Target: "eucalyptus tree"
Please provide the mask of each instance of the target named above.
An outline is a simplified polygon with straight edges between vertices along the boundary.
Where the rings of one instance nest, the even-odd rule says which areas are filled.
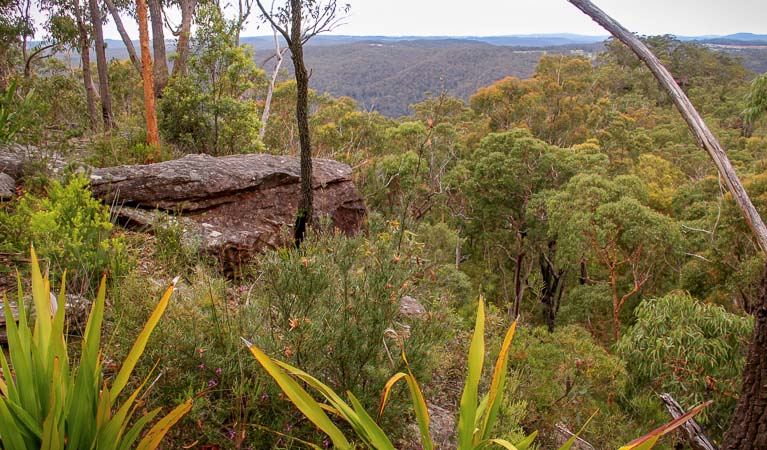
[[[97,70],[99,82],[99,91],[103,125],[107,131],[115,126],[113,116],[109,86],[109,80],[108,69],[105,50],[105,46],[102,23],[103,19],[98,0],[88,0],[94,40],[95,40],[95,50],[97,61]]]
[[[87,4],[80,0],[42,0],[40,4],[41,9],[46,13],[46,20],[43,24],[46,34],[46,40],[59,45],[77,49],[81,59],[83,82],[86,95],[87,107],[91,125],[94,129],[98,127],[99,119],[96,104],[96,91],[92,78],[90,54],[90,47],[92,38],[89,14]]]
[[[591,284],[606,286],[611,294],[611,308],[612,336],[615,342],[619,339],[622,310],[627,301],[641,292],[670,269],[676,267],[676,257],[681,253],[682,237],[678,227],[672,219],[648,207],[648,196],[646,186],[638,178],[631,176],[619,176],[612,180],[596,174],[579,174],[572,178],[566,186],[547,200],[549,234],[559,243],[557,256],[562,266],[575,266],[585,260],[588,270],[584,281]]]
[[[294,230],[295,245],[300,245],[304,237],[307,228],[313,220],[312,163],[311,157],[312,153],[309,124],[308,98],[309,84],[309,72],[304,62],[303,47],[309,40],[320,33],[330,31],[340,24],[342,16],[350,10],[349,4],[339,5],[336,0],[286,0],[284,4],[275,7],[273,3],[268,10],[263,0],[255,0],[262,15],[262,19],[270,24],[284,38],[291,53],[294,69],[297,90],[296,101],[296,120],[299,133],[301,172],[301,193]]]
[[[565,183],[574,172],[572,152],[549,144],[532,136],[527,129],[515,129],[502,133],[492,133],[482,140],[469,159],[458,165],[450,176],[455,180],[463,179],[460,189],[467,198],[469,207],[466,232],[478,246],[486,261],[494,261],[493,272],[499,273],[504,295],[510,304],[510,315],[517,316],[527,285],[527,278],[538,263],[538,247],[533,248],[529,238],[529,232],[534,223],[526,212],[528,205],[537,193],[549,189],[556,189]],[[506,269],[511,264],[514,273],[507,276]]]

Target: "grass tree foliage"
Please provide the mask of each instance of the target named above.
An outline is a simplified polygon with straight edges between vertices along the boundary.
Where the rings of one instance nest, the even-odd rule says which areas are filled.
[[[118,402],[147,343],[169,302],[176,280],[166,291],[135,341],[118,371],[109,384],[104,378],[103,354],[101,346],[101,333],[105,307],[106,285],[103,279],[91,310],[81,343],[80,358],[77,364],[70,363],[65,327],[66,297],[63,284],[56,303],[50,291],[50,282],[42,274],[33,248],[31,254],[32,303],[35,309],[34,324],[29,324],[20,279],[17,303],[19,322],[7,320],[6,325],[9,347],[9,359],[0,351],[3,378],[0,382],[0,441],[5,449],[130,449],[157,449],[168,430],[193,406],[191,399],[185,401],[160,418],[147,432],[143,429],[156,418],[163,408],[156,408],[137,417],[142,401],[139,396],[149,380],[151,373],[125,398]],[[8,299],[4,298],[6,317],[10,319],[13,315]]]

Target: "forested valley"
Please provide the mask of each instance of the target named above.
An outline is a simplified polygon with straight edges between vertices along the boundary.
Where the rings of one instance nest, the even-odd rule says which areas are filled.
[[[695,417],[713,443],[722,444],[738,401],[755,320],[765,313],[765,255],[717,170],[649,69],[621,42],[609,38],[596,58],[542,53],[530,78],[508,76],[474,91],[467,101],[450,96],[422,63],[406,74],[427,98],[410,106],[411,114],[395,118],[361,108],[354,99],[308,90],[308,129],[315,172],[314,203],[304,204],[297,167],[303,169],[302,132],[296,118],[301,74],[272,73],[279,58],[283,70],[293,63],[284,45],[262,69],[240,33],[246,10],[233,17],[218,2],[179,0],[186,21],[179,25],[175,52],[165,51],[163,38],[133,52],[133,59],[89,60],[100,31],[91,18],[115,20],[109,9],[134,9],[135,4],[43,0],[45,40],[32,45],[31,16],[14,2],[0,2],[0,286],[6,301],[0,404],[1,448],[39,448],[43,441],[80,449],[88,432],[115,448],[228,448],[342,448],[342,436],[327,432],[335,427],[356,447],[376,448],[358,432],[375,420],[395,448],[424,449],[424,412],[435,448],[472,448],[472,433],[527,448],[558,448],[585,425],[574,448],[616,449],[672,420],[658,395],[668,392],[686,410],[710,401]],[[674,77],[723,146],[762,218],[767,212],[767,75],[747,70],[741,58],[667,35],[641,38]],[[291,205],[290,219],[263,218],[277,230],[253,252],[230,246],[217,253],[191,229],[217,226],[212,211],[221,201],[247,220],[260,214],[237,203],[249,196],[228,185],[214,201],[194,192],[169,205],[209,175],[204,168],[166,190],[147,184],[158,197],[145,201],[128,193],[104,194],[103,179],[118,170],[158,171],[172,183],[185,163],[235,160],[256,153],[273,165],[296,163],[266,176],[257,170],[232,178],[278,192],[258,208]],[[363,218],[346,229],[325,215],[331,188],[353,196],[337,209]],[[690,448],[685,434],[676,431],[656,443],[655,449]],[[149,0],[149,33],[163,27],[157,0]],[[82,59],[74,65],[51,54],[68,49]],[[153,101],[159,142],[146,122]],[[289,393],[309,391],[302,408]],[[344,410],[329,389],[351,404]],[[71,382],[53,382],[71,371]],[[352,413],[363,425],[341,418]],[[214,183],[228,184],[225,171]]]

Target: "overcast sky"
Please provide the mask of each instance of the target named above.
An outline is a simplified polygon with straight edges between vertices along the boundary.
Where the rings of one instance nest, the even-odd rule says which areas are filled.
[[[346,0],[352,6],[343,26],[336,29],[332,34],[361,35],[428,35],[479,36],[548,33],[573,33],[604,36],[606,32],[565,0]],[[597,5],[632,31],[645,35],[663,34],[688,35],[722,35],[740,32],[767,34],[767,0],[593,0]],[[271,34],[254,16],[241,36]],[[124,18],[125,24],[132,38],[138,39],[137,27],[132,19]],[[104,30],[107,38],[120,39],[112,23]],[[170,22],[179,22],[174,13],[170,13]]]

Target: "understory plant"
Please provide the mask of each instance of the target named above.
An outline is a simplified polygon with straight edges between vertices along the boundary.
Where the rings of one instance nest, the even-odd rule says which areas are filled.
[[[351,392],[347,392],[349,404],[326,385],[307,373],[291,365],[271,358],[256,346],[243,338],[249,350],[291,401],[314,425],[328,435],[336,449],[351,449],[355,446],[332,421],[326,411],[348,423],[365,448],[384,450],[395,450],[391,440]],[[517,325],[516,320],[506,332],[493,372],[488,392],[480,400],[479,390],[485,350],[484,333],[484,300],[480,298],[474,331],[469,348],[467,376],[460,402],[460,408],[457,426],[457,449],[462,450],[478,450],[495,445],[511,450],[525,450],[532,445],[537,435],[537,430],[515,445],[506,440],[491,437],[503,397],[506,378],[509,350]],[[391,377],[384,387],[378,414],[379,418],[385,407],[392,388],[398,381],[405,380],[408,386],[420,434],[421,446],[424,450],[433,450],[434,446],[429,429],[429,415],[425,399],[417,381],[409,367],[407,373],[400,372]],[[707,404],[702,404],[675,420],[623,446],[618,450],[650,450],[662,436],[680,426],[700,411]],[[327,403],[317,402],[294,377],[314,389]],[[563,444],[558,450],[570,450],[584,428]],[[403,350],[403,359],[407,360]]]
[[[20,279],[18,301],[18,325],[13,319],[10,303],[4,299],[10,361],[0,352],[3,377],[0,381],[0,439],[3,448],[11,450],[34,449],[156,449],[166,433],[192,406],[191,398],[180,404],[160,419],[142,436],[144,428],[160,414],[160,407],[135,417],[144,401],[139,396],[150,375],[121,403],[117,401],[126,386],[151,334],[167,306],[177,280],[171,284],[147,321],[110,385],[103,378],[103,354],[100,346],[102,322],[104,314],[106,285],[103,278],[96,299],[92,305],[83,338],[79,362],[70,366],[65,327],[65,294],[63,286],[56,302],[50,292],[50,282],[41,273],[36,255],[33,248],[31,254],[32,300],[36,313],[33,327],[28,322]]]
[[[13,141],[16,135],[24,127],[24,115],[30,107],[34,90],[30,91],[26,95],[22,97],[20,102],[16,101],[15,96],[18,84],[18,80],[13,80],[4,92],[0,93],[0,144],[5,144]]]
[[[634,310],[636,320],[617,344],[616,351],[627,364],[629,369],[631,394],[648,396],[655,392],[668,392],[682,404],[693,404],[708,400],[714,400],[714,405],[702,414],[701,421],[711,438],[719,439],[725,431],[735,407],[740,387],[741,376],[745,362],[749,338],[753,329],[753,316],[743,317],[729,313],[721,306],[700,302],[685,292],[673,291],[660,298],[645,300]]]
[[[124,241],[119,237],[111,237],[113,225],[110,219],[110,209],[94,198],[90,190],[88,178],[82,175],[73,175],[63,182],[54,181],[49,185],[46,196],[38,196],[28,192],[15,203],[13,210],[0,212],[0,236],[4,250],[22,253],[33,241],[41,259],[49,264],[53,272],[63,273],[65,269],[69,273],[68,290],[78,294],[94,291],[98,284],[99,275],[105,271],[110,271],[113,278],[118,278],[124,256]]]

